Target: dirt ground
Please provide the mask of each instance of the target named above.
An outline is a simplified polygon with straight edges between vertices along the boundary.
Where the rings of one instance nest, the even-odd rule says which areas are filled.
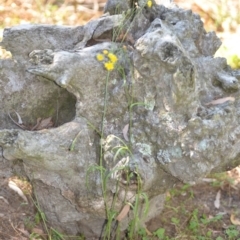
[[[147,224],[148,234],[144,234],[146,239],[159,239],[150,234],[155,232],[160,228],[165,229],[165,239],[200,239],[204,240],[211,239],[229,239],[236,240],[240,238],[240,168],[238,167],[229,172],[220,174],[203,179],[202,182],[194,186],[180,183],[168,192],[166,199],[165,207],[162,213]],[[0,240],[17,240],[40,239],[48,239],[45,229],[30,193],[32,188],[26,180],[15,177],[9,178],[0,178],[1,185],[0,192]],[[22,191],[28,202],[15,191],[8,187],[13,181]],[[57,237],[51,239],[62,239]],[[141,237],[137,239],[144,239],[145,238]]]
[[[147,224],[148,233],[142,233],[142,239],[148,237],[148,239],[154,238],[153,233],[162,228],[165,232],[165,239],[187,239],[185,240],[195,239],[205,240],[215,239],[219,240],[224,239],[236,240],[240,238],[240,168],[237,168],[227,173],[213,176],[204,179],[198,185],[192,186],[180,183],[173,189],[168,192],[165,207],[161,214]],[[4,164],[0,163],[0,240],[10,240],[47,239],[47,234],[31,195],[31,187],[24,178],[19,179],[9,172],[4,172]],[[202,12],[206,14],[206,24],[213,25],[212,17],[208,17],[207,10],[195,5],[191,5],[192,1],[180,1],[183,7],[195,9],[193,10]],[[217,30],[222,31],[223,26],[218,26]],[[84,2],[94,2],[95,7],[98,1],[90,1]],[[4,18],[6,22],[8,13],[3,12],[7,15]],[[56,237],[51,240],[61,239]],[[93,13],[89,11],[90,16]],[[227,24],[223,25],[228,28]]]
[[[32,223],[36,222],[34,219],[36,211],[34,207],[33,200],[32,202],[30,198],[27,203],[14,190],[10,189],[8,185],[10,181],[16,182],[21,190],[23,186],[27,184],[21,181],[16,178],[0,178],[1,185],[0,194],[0,240],[26,240],[30,239],[30,233],[33,229]],[[27,228],[29,224],[29,229]],[[41,228],[40,229],[42,232]]]
[[[230,239],[235,240],[240,239],[240,172],[240,168],[238,167],[226,173],[217,174],[208,178],[203,179],[199,184],[192,186],[180,183],[173,189],[169,191],[163,212],[157,217],[148,223],[148,230],[152,232],[159,228],[165,228],[165,236],[169,236],[172,239],[179,239],[183,240],[196,239],[206,240],[217,239]]]

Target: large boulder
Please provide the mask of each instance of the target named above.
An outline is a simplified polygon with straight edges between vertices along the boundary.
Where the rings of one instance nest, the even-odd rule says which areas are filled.
[[[200,179],[210,173],[224,171],[237,166],[240,162],[239,118],[240,112],[239,87],[240,71],[233,71],[223,58],[213,58],[221,43],[214,32],[205,32],[199,16],[175,6],[169,7],[147,3],[140,2],[138,8],[124,11],[124,5],[118,15],[112,11],[112,2],[108,3],[112,15],[106,14],[82,27],[65,27],[42,25],[22,25],[5,30],[1,46],[12,52],[12,59],[0,60],[0,80],[1,116],[0,145],[3,150],[1,162],[5,164],[21,162],[25,173],[33,185],[36,197],[50,224],[60,231],[76,235],[82,233],[88,238],[101,236],[107,228],[105,226],[117,220],[122,230],[126,229],[130,221],[138,219],[136,227],[142,225],[160,212],[163,206],[165,192],[177,182],[195,183]],[[51,126],[34,127],[39,117],[45,119],[52,117]],[[128,204],[132,206],[123,221],[118,215]],[[23,123],[19,122],[18,116],[22,117]]]

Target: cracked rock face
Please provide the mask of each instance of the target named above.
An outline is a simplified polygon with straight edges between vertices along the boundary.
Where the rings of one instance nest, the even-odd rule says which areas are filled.
[[[150,211],[141,220],[142,225],[161,211],[164,200],[164,193],[178,181],[193,183],[213,171],[225,171],[240,164],[239,117],[240,112],[239,87],[240,71],[233,71],[226,63],[225,59],[212,57],[221,43],[214,33],[206,33],[198,15],[175,7],[169,9],[159,5],[154,5],[150,8],[146,6],[128,19],[126,13],[102,17],[78,28],[49,26],[23,26],[5,30],[2,45],[13,54],[19,65],[13,64],[13,60],[1,60],[1,66],[8,65],[12,75],[16,76],[20,65],[24,70],[18,81],[20,86],[27,75],[34,79],[33,86],[37,87],[49,80],[49,91],[47,95],[50,100],[54,97],[53,90],[56,86],[53,82],[76,97],[76,113],[72,122],[66,117],[66,123],[58,127],[31,132],[12,128],[5,124],[0,132],[0,144],[3,149],[3,158],[10,160],[21,159],[26,173],[33,185],[39,202],[48,219],[52,225],[61,231],[72,234],[84,233],[87,237],[99,237],[104,227],[106,205],[109,209],[115,196],[114,212],[119,213],[127,201],[134,204],[140,186],[142,192],[146,193],[150,201]],[[104,168],[104,176],[107,181],[104,200],[102,193],[102,182],[103,176],[97,168],[99,164]],[[119,223],[124,230],[133,216],[131,209],[124,221]],[[22,40],[19,45],[9,40],[14,35]],[[37,96],[41,102],[44,97],[44,91],[44,86]],[[46,41],[40,36],[43,32],[52,41]],[[139,215],[143,216],[144,200],[139,210]],[[114,33],[121,27],[122,31],[117,37]],[[7,95],[6,88],[1,87],[0,91]],[[110,62],[114,55],[117,59],[117,63]],[[31,36],[31,41],[26,50],[26,44]],[[8,106],[3,110],[8,112]],[[31,115],[31,110],[25,114]]]

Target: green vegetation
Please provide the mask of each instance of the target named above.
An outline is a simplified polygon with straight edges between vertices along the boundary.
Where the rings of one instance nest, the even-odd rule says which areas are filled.
[[[132,216],[126,234],[128,239],[132,240],[136,239],[143,234],[142,227],[142,220],[147,215],[149,206],[148,196],[142,190],[142,183],[137,168],[134,172],[130,170],[128,165],[124,165],[119,167],[115,167],[110,171],[104,167],[104,151],[102,142],[106,140],[107,136],[104,135],[105,123],[107,113],[109,80],[110,80],[112,71],[117,71],[124,81],[124,89],[128,100],[127,107],[129,111],[129,141],[128,143],[116,136],[112,136],[121,144],[112,147],[111,151],[116,152],[112,160],[114,163],[118,156],[128,158],[132,156],[131,145],[132,111],[133,113],[134,106],[147,106],[143,103],[134,103],[133,101],[132,90],[133,86],[127,86],[125,69],[119,62],[119,58],[124,57],[124,62],[130,62],[123,44],[119,43],[119,49],[111,50],[104,49],[102,52],[97,54],[96,58],[103,66],[106,71],[106,75],[104,101],[101,129],[97,131],[100,136],[100,150],[99,165],[91,166],[88,171],[86,180],[87,184],[90,173],[98,171],[100,175],[102,192],[106,214],[106,222],[103,233],[102,238],[108,240],[117,238],[120,239],[119,232],[122,219],[131,211]],[[118,171],[124,172],[126,182],[125,195],[120,212],[115,207],[117,194],[114,194],[114,196],[108,195],[109,184],[111,176]],[[131,11],[126,14],[125,18],[119,27],[113,31],[113,41],[117,40],[121,34],[121,42],[124,43],[129,28],[126,29],[126,23],[133,14],[139,14],[135,11]],[[136,184],[136,190],[134,195],[131,200],[127,199],[127,193],[133,180]],[[118,193],[119,189],[119,179],[114,179],[116,192]],[[144,204],[143,216],[140,216],[140,206]],[[111,228],[114,224],[118,228]]]
[[[85,238],[81,236],[77,237],[72,236],[65,236],[57,231],[57,230],[51,227],[50,228],[46,218],[46,217],[39,204],[37,200],[34,200],[32,197],[32,200],[37,210],[36,214],[35,215],[35,220],[29,224],[30,223],[29,221],[25,223],[28,228],[31,227],[32,231],[32,232],[29,237],[30,239],[31,240],[40,240],[44,239],[51,240],[64,240],[67,238],[65,237],[70,238],[74,240],[82,240]],[[46,234],[33,231],[34,227],[41,224],[42,224]]]
[[[226,40],[217,52],[216,55],[220,57],[223,56],[227,59],[227,63],[233,68],[235,69],[239,69],[240,67],[240,49],[238,45],[238,36],[237,34],[230,40]]]

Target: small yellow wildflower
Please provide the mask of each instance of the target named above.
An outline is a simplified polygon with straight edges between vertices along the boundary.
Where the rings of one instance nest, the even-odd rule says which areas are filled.
[[[104,55],[102,54],[97,54],[96,57],[98,61],[103,61],[104,59]]]
[[[114,64],[118,61],[118,59],[116,55],[112,53],[110,53],[107,55],[110,61]]]
[[[147,5],[150,9],[152,6],[152,1],[150,0],[147,1]]]
[[[103,50],[103,54],[106,54],[104,55],[108,54],[108,50]]]
[[[105,67],[107,71],[112,71],[114,68],[114,63],[110,61],[109,61],[105,63],[104,62],[104,67]]]

